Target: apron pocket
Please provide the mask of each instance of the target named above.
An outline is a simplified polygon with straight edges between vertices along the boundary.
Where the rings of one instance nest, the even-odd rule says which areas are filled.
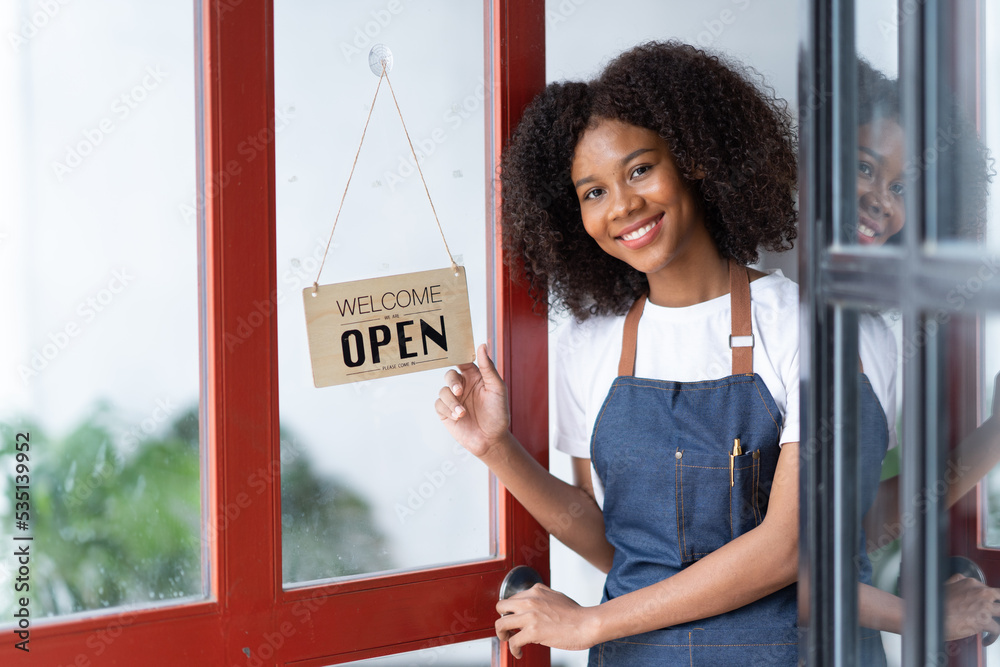
[[[678,450],[675,469],[676,506],[678,522],[678,540],[682,563],[694,562],[733,539],[730,515],[730,472],[728,455],[710,454],[688,450]]]
[[[729,454],[699,452],[691,450],[677,450],[675,470],[676,507],[678,526],[678,541],[682,564],[694,562],[759,525],[765,516],[779,451],[778,444],[773,444],[748,451],[734,458],[731,472]]]
[[[775,473],[779,449],[778,445],[768,445],[735,457],[734,461],[733,486],[730,506],[731,524],[733,528],[733,539],[760,525],[766,513],[771,485]]]

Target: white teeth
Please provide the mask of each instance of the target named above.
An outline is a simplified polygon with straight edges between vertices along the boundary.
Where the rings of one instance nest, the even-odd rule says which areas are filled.
[[[653,229],[657,221],[654,221],[630,233],[626,234],[621,237],[624,240],[631,241],[640,238]]]
[[[858,231],[864,236],[870,238],[874,238],[878,233],[874,230],[861,223],[858,223]]]

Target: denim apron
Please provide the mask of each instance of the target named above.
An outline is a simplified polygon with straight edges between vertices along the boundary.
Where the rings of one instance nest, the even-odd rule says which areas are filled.
[[[720,379],[696,382],[677,382],[633,377],[637,329],[646,297],[636,301],[626,318],[619,375],[614,381],[597,419],[591,441],[591,459],[605,490],[603,513],[607,538],[616,552],[604,589],[604,601],[658,583],[762,523],[780,451],[778,444],[783,418],[761,377],[753,372],[750,290],[746,268],[730,260],[733,374]],[[590,650],[589,667],[631,667],[685,665],[796,665],[798,651],[797,592],[794,584],[743,607],[719,615],[599,644]],[[864,510],[871,504],[878,481],[877,469],[863,464],[862,471],[876,470],[860,486],[871,487]],[[861,664],[884,664],[879,634],[865,630],[881,661]],[[870,581],[871,567],[865,554],[859,554],[859,576]],[[877,415],[869,404],[862,414],[873,420]],[[884,413],[880,429],[887,438]],[[886,448],[883,442],[877,465]]]

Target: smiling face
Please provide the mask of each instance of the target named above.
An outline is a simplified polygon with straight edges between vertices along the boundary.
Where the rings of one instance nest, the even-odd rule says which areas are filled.
[[[699,203],[677,168],[668,145],[656,132],[618,121],[604,119],[586,130],[577,144],[572,163],[571,174],[579,201],[584,228],[605,252],[625,262],[650,277],[651,293],[654,288],[654,276],[672,267],[676,269],[696,268],[705,257],[719,261],[719,253],[704,223]]]
[[[858,128],[858,164],[857,181],[858,215],[857,242],[866,245],[882,245],[892,236],[901,230],[905,222],[904,194],[905,190],[904,167],[904,139],[903,130],[895,120],[880,119]]]

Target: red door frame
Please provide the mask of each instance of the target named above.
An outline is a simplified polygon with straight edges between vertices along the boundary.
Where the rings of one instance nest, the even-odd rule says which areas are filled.
[[[983,388],[985,379],[982,373],[982,317],[977,317],[962,318],[953,323],[949,337],[947,369],[948,402],[947,409],[950,416],[948,434],[949,449],[953,449],[982,423]],[[980,484],[953,505],[949,513],[950,536],[950,553],[967,557],[981,568],[989,585],[1000,586],[1000,549],[985,547],[983,512],[986,508],[985,488]],[[962,651],[951,650],[949,665],[953,667],[977,667],[985,664],[981,641],[976,637],[954,643]]]
[[[5,664],[89,667],[93,665],[289,665],[313,667],[494,636],[496,592],[505,573],[516,564],[529,563],[548,580],[548,536],[505,490],[499,493],[497,559],[284,591],[281,580],[277,323],[269,314],[248,336],[238,328],[251,312],[271,313],[277,297],[275,250],[273,0],[205,0],[201,3],[204,118],[203,131],[206,242],[202,308],[207,343],[201,354],[208,374],[203,402],[208,423],[203,479],[207,488],[209,601],[85,617],[35,620],[29,654],[17,650]],[[546,314],[536,313],[523,285],[512,283],[497,242],[494,261],[496,357],[510,390],[513,433],[544,466],[548,463],[547,377],[547,332]],[[487,4],[487,66],[493,82],[488,154],[499,156],[525,105],[545,84],[544,0],[496,0]],[[237,148],[253,136],[267,143],[267,149],[248,162]],[[534,646],[517,665],[548,667],[548,651]],[[492,208],[499,200],[493,169],[489,171]],[[506,650],[501,665],[514,664]]]
[[[984,383],[991,380],[983,377],[982,336],[984,322],[981,316],[955,318],[949,334],[946,365],[948,394],[948,447],[953,449],[979,426],[985,416],[981,412]],[[989,585],[1000,586],[1000,549],[984,547],[985,537],[983,529],[986,500],[983,484],[979,484],[953,505],[949,512],[949,553],[970,558],[981,568]],[[965,7],[950,7],[952,34],[946,35],[947,46],[956,62],[972,62],[974,86],[962,86],[962,106],[974,112],[977,131],[982,134],[983,89],[982,64],[984,49],[982,25],[984,20],[982,4],[974,3],[973,11],[962,11]],[[956,644],[948,656],[951,667],[980,667],[986,663],[980,638],[969,638]],[[946,76],[957,81],[966,71],[948,71]]]

